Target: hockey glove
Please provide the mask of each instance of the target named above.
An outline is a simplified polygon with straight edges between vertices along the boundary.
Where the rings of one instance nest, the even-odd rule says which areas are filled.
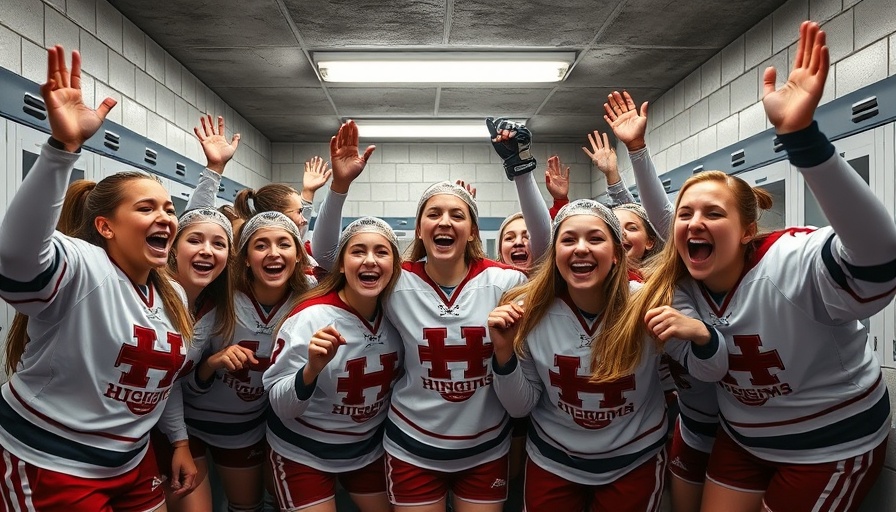
[[[489,117],[486,122],[496,153],[502,158],[507,178],[512,181],[516,177],[533,171],[536,166],[536,159],[530,154],[531,133],[524,125],[501,118],[496,119]],[[506,141],[494,142],[499,130],[515,131],[516,135]]]

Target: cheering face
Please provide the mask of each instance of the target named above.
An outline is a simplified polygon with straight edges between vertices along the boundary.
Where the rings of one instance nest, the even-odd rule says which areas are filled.
[[[615,209],[614,213],[620,221],[624,237],[623,246],[625,248],[629,264],[635,268],[640,267],[642,261],[645,253],[654,247],[655,242],[649,239],[647,231],[642,218],[633,212],[623,209]]]
[[[191,288],[200,291],[214,281],[225,269],[229,254],[229,246],[226,233],[222,227],[212,222],[198,222],[186,228],[178,237],[175,247],[178,275],[178,282],[186,288]]]
[[[555,247],[555,263],[560,274],[571,290],[597,290],[604,282],[616,262],[614,252],[614,244],[611,230],[603,220],[591,215],[573,215],[564,220],[559,227]]]
[[[98,217],[95,222],[100,235],[106,239],[106,248],[109,255],[128,276],[132,280],[139,283],[146,283],[151,269],[166,265],[178,224],[175,210],[169,194],[161,184],[152,179],[136,179],[129,182],[122,199],[111,217]]]
[[[283,229],[270,227],[260,229],[253,234],[247,245],[248,251],[247,264],[254,278],[253,285],[266,290],[284,290],[288,285],[289,281],[296,269],[298,257],[298,252],[295,239],[292,234]]]
[[[693,184],[684,191],[680,197],[674,224],[674,241],[677,252],[693,278],[704,283],[713,292],[727,292],[737,280],[744,265],[744,254],[746,245],[752,237],[744,227],[733,196],[730,190],[724,183],[716,181],[706,181]]]
[[[501,237],[501,244],[500,249],[502,262],[509,264],[523,271],[528,271],[532,265],[530,247],[529,236],[524,219],[520,218],[512,221],[506,225]]]
[[[428,261],[436,261],[453,262],[464,257],[467,243],[473,240],[473,225],[468,206],[463,200],[456,196],[449,194],[439,194],[430,198],[423,207],[417,230],[417,235],[421,240],[425,248]]]
[[[283,213],[293,221],[299,229],[299,233],[304,237],[308,229],[308,221],[303,214],[303,208],[300,195],[298,194],[291,194],[289,197],[287,206]]]
[[[346,281],[345,293],[351,305],[352,299],[361,300],[376,300],[389,284],[393,275],[394,256],[391,244],[384,236],[376,233],[362,232],[353,236],[346,245],[339,271],[345,275]]]

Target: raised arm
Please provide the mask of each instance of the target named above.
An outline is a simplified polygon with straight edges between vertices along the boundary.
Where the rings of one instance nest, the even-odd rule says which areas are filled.
[[[81,57],[76,49],[72,54],[72,70],[67,68],[64,48],[58,45],[47,50],[47,81],[40,89],[46,105],[51,131],[51,137],[10,203],[0,230],[0,276],[24,283],[29,282],[51,267],[56,258],[56,251],[51,239],[60,214],[70,175],[83,143],[99,129],[108,113],[116,104],[115,100],[106,97],[94,112],[83,103],[81,87]]]
[[[550,218],[553,220],[561,208],[569,203],[569,167],[563,168],[559,163],[559,158],[556,166],[552,166],[549,158],[548,166],[545,172],[545,180],[546,188],[553,199],[553,203],[549,210]]]
[[[659,236],[665,236],[669,231],[672,221],[674,208],[667,195],[650,157],[645,138],[647,123],[648,102],[644,102],[639,109],[627,91],[619,92],[615,91],[608,96],[608,102],[604,104],[605,114],[604,118],[613,131],[615,136],[626,145],[632,165],[642,205],[647,212],[649,220],[657,228]]]
[[[341,229],[342,210],[351,183],[361,174],[376,147],[372,145],[367,147],[363,155],[359,153],[359,139],[357,126],[353,120],[342,124],[337,134],[332,137],[330,143],[330,154],[333,178],[328,195],[322,203],[311,238],[312,253],[320,266],[328,271],[333,269],[337,255],[335,254]]]
[[[856,172],[839,156],[834,147],[813,120],[816,108],[822,96],[830,62],[824,33],[815,22],[804,22],[800,28],[800,36],[795,62],[786,84],[780,89],[775,89],[776,71],[772,66],[766,69],[763,76],[764,88],[763,104],[767,115],[787,152],[790,162],[799,169],[839,238],[838,251],[852,274],[876,273],[878,278],[893,274],[896,263],[896,224],[882,203]],[[885,263],[888,269],[880,268]]]
[[[225,125],[223,116],[217,116],[217,128],[213,122],[211,114],[200,118],[201,127],[194,127],[194,131],[203,149],[207,162],[207,166],[201,173],[197,185],[186,206],[187,210],[203,207],[215,208],[215,199],[226,164],[230,161],[235,153],[240,141],[240,134],[234,134],[230,142],[225,139]]]
[[[610,143],[606,131],[602,134],[596,130],[592,134],[587,135],[592,148],[590,152],[586,147],[582,147],[583,151],[588,155],[592,162],[606,178],[608,195],[614,204],[624,204],[636,202],[622,179],[618,171],[616,151]]]
[[[528,128],[521,124],[502,119],[486,118],[486,124],[490,134],[493,147],[502,160],[507,177],[515,183],[521,208],[530,237],[530,249],[533,261],[541,257],[546,251],[550,241],[550,217],[548,209],[532,174],[537,162],[530,152],[532,138]]]

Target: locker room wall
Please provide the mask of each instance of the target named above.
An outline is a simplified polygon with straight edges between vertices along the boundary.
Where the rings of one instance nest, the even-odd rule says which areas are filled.
[[[823,104],[896,74],[896,11],[891,0],[791,0],[738,38],[671,89],[649,107],[648,143],[659,174],[688,164],[700,157],[739,142],[770,128],[761,104],[762,74],[767,66],[776,66],[779,86],[785,81],[794,58],[799,23],[806,19],[819,21],[827,34],[831,63]],[[896,161],[893,124],[862,134],[874,147],[878,178],[872,181],[874,190],[892,212],[896,210],[893,177]],[[896,306],[892,304],[873,319],[872,331],[884,337],[877,340],[892,403],[896,411],[896,333]],[[884,471],[862,510],[868,512],[896,510],[896,432],[891,431]],[[782,162],[786,185],[790,212],[786,215],[790,223],[805,222],[805,192],[796,171]],[[626,182],[633,183],[633,174],[623,146],[618,145],[620,171]],[[855,151],[854,137],[835,143],[839,151]]]

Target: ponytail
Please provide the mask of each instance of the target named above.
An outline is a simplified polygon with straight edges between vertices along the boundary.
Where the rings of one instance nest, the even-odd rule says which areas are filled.
[[[249,219],[256,213],[249,202],[251,200],[254,206],[255,198],[255,189],[246,188],[238,192],[238,193],[234,199],[233,208],[238,216],[244,219]]]

